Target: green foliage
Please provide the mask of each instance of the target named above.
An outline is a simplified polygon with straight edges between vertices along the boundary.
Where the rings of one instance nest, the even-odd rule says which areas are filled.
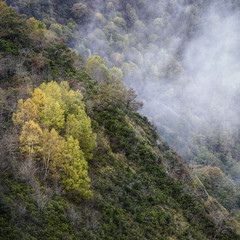
[[[58,68],[61,67],[65,69],[66,69],[67,74],[65,73],[67,76],[69,71],[69,73],[76,73],[76,70],[73,64],[74,64],[72,56],[72,53],[63,42],[59,42],[61,43],[54,45],[47,48],[48,58],[51,60],[50,65],[54,71],[56,71],[57,76],[59,74],[61,73],[58,73]]]
[[[64,110],[60,107],[59,103],[54,101],[54,99],[48,98],[47,98],[44,105],[43,109],[42,109],[40,117],[42,122],[49,128],[54,128],[60,132],[64,125]]]
[[[21,46],[27,46],[30,42],[27,32],[26,18],[22,16],[17,14],[12,8],[7,7],[6,3],[2,1],[0,3],[0,38],[4,39],[5,40],[9,40],[20,45]]]
[[[91,120],[86,115],[84,111],[84,110],[79,111],[77,115],[69,114],[66,121],[66,131],[68,136],[73,136],[73,138],[78,140],[82,150],[83,150],[85,158],[87,159],[91,159],[92,157],[92,150],[96,148],[96,141],[95,143],[96,135],[92,133],[91,126]]]
[[[5,3],[1,0],[0,13],[0,44],[1,66],[0,70],[1,82],[5,82],[18,84],[26,78],[32,74],[38,74],[42,76],[34,81],[38,82],[45,78],[50,80],[59,77],[68,77],[76,75],[76,67],[75,62],[77,62],[77,55],[69,50],[66,46],[60,39],[71,37],[71,31],[69,27],[61,27],[62,33],[57,36],[53,31],[55,30],[47,30],[45,24],[31,17],[27,20],[25,15],[19,15],[11,8],[7,7]],[[28,73],[23,76],[22,72]],[[20,63],[18,57],[20,55]]]
[[[83,198],[87,199],[92,198],[92,192],[89,190],[90,186],[90,180],[88,176],[88,165],[86,160],[85,160],[83,152],[80,149],[78,140],[73,138],[71,135],[67,140],[66,143],[66,148],[63,154],[63,167],[61,167],[62,175],[62,182],[66,190],[69,191],[73,190],[74,191],[82,198]]]
[[[70,205],[66,199],[62,197],[54,197],[47,205],[41,213],[37,207],[37,202],[33,198],[35,194],[34,190],[29,188],[26,184],[20,183],[13,179],[11,175],[5,175],[5,182],[8,189],[7,194],[12,207],[12,211],[16,215],[12,218],[0,215],[0,235],[1,239],[53,239],[77,239],[81,238],[81,234],[74,223],[69,221],[66,213],[70,207]]]
[[[106,20],[104,16],[100,13],[96,13],[95,16],[95,17],[100,24],[100,25],[104,25],[106,22]]]
[[[12,41],[8,40],[0,39],[0,51],[10,53],[8,54],[18,55],[19,51],[18,53],[18,49],[17,47]]]
[[[211,196],[216,197],[214,198],[219,199],[219,202],[230,211],[233,209],[237,209],[238,207],[237,203],[240,195],[237,187],[232,180],[231,180],[222,172],[220,168],[216,167],[207,166],[200,168],[196,168],[195,172],[196,171],[200,179],[201,180]]]
[[[209,211],[196,186],[192,186],[192,177],[184,167],[180,169],[183,176],[178,177],[184,181],[177,181],[171,176],[175,165],[181,165],[179,158],[169,147],[167,143],[162,142],[158,144],[159,137],[155,129],[146,118],[134,112],[140,107],[136,100],[136,93],[132,90],[126,90],[122,82],[122,69],[111,67],[110,71],[99,56],[89,58],[85,67],[86,72],[77,72],[76,57],[66,46],[58,41],[38,41],[46,34],[51,37],[52,32],[45,29],[44,24],[30,19],[28,26],[30,32],[25,34],[37,44],[33,47],[25,46],[29,51],[19,58],[23,61],[24,80],[18,80],[18,84],[11,90],[4,85],[1,106],[4,106],[1,118],[10,115],[15,111],[13,119],[19,134],[14,131],[11,136],[5,131],[5,136],[7,151],[3,146],[3,159],[0,165],[1,171],[6,175],[0,174],[0,178],[6,202],[4,207],[10,205],[11,212],[0,214],[0,238],[9,239],[141,239],[239,239],[226,215],[223,211],[224,220],[217,225],[214,217],[207,215]],[[92,0],[86,3],[59,1],[12,1],[13,4],[21,2],[20,9],[32,9],[32,14],[42,16],[42,11],[46,11],[47,25],[56,24],[55,20],[49,18],[55,14],[57,21],[68,22],[72,29],[76,24],[66,18],[71,12],[70,5],[79,4],[79,12],[95,4]],[[124,18],[128,26],[137,24],[137,6],[146,6],[141,0],[130,4],[126,1],[118,1],[106,2],[106,9],[112,10],[106,20],[113,19],[117,23],[109,22],[107,32],[117,53],[122,40],[119,36],[119,18]],[[132,62],[123,63],[124,74],[134,74],[137,65]],[[10,42],[17,45],[19,40],[4,39],[4,51],[11,54],[13,46]],[[126,38],[127,45],[139,49],[143,46],[136,46],[136,36],[129,34]],[[62,26],[52,25],[59,36],[66,31]],[[21,178],[24,172],[33,171],[31,179]],[[142,11],[143,17],[150,11],[146,8]],[[21,146],[19,154],[17,143],[19,136]],[[74,90],[70,89],[68,83],[61,81],[67,79]],[[123,7],[123,15],[115,13]],[[26,159],[31,161],[30,167],[24,163]],[[96,147],[96,137],[91,127],[98,133]],[[35,89],[30,97],[28,89]],[[85,111],[84,101],[86,101],[88,117]],[[17,99],[21,99],[15,112]],[[53,78],[62,83],[50,82]],[[5,111],[6,104],[12,110]],[[42,79],[47,81],[40,86]],[[53,15],[47,14],[54,9]],[[32,65],[39,66],[37,71]]]
[[[95,56],[93,57],[89,57],[86,63],[86,73],[95,80],[99,83],[102,82],[107,82],[109,79],[109,71],[105,65],[104,66],[104,62],[99,56]]]
[[[73,15],[73,18],[79,23],[83,23],[88,20],[88,17],[89,19],[91,13],[91,9],[86,5],[80,2],[75,4],[74,4],[71,10]]]
[[[113,19],[113,22],[119,27],[125,30],[126,30],[127,26],[127,23],[126,22],[123,18],[117,17]]]
[[[8,202],[7,202],[5,197],[1,191],[0,193],[0,215],[5,214],[11,215],[10,214],[10,207]]]
[[[78,72],[77,78],[78,76],[78,81],[82,82],[84,84],[85,88],[87,91],[88,95],[91,95],[96,94],[97,90],[97,86],[96,81],[89,76],[86,72],[80,72],[79,74]]]
[[[132,6],[128,3],[126,6],[127,22],[129,26],[133,26],[137,19],[137,16],[134,8],[132,8]]]

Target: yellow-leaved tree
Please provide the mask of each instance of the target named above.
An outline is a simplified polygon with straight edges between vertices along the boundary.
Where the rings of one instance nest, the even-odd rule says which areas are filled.
[[[84,157],[84,153],[80,149],[78,140],[73,138],[71,135],[67,140],[65,146],[65,150],[63,155],[64,161],[62,162],[64,171],[62,172],[63,184],[66,190],[69,191],[73,191],[78,193],[81,197],[90,198],[92,195],[91,191],[89,190],[90,186],[90,180],[88,176],[88,166],[87,162]]]
[[[85,106],[82,100],[82,94],[78,91],[73,91],[69,86],[67,82],[63,82],[59,85],[55,81],[42,85],[34,90],[31,97],[24,101],[19,99],[17,112],[13,116],[14,124],[21,128],[20,139],[20,150],[25,157],[30,159],[39,166],[41,178],[45,179],[49,177],[59,179],[66,190],[76,193],[83,198],[89,198],[93,195],[90,190],[90,179],[88,176],[88,160],[93,157],[93,151],[96,146],[96,134],[92,132],[91,124],[91,120],[87,115],[85,111]]]
[[[36,121],[39,116],[39,113],[36,104],[30,98],[25,101],[24,103],[22,99],[21,98],[18,102],[18,106],[17,113],[14,113],[13,116],[13,120],[15,125],[25,125],[23,124],[27,121],[33,120],[31,121]]]
[[[48,175],[50,170],[55,177],[59,178],[58,167],[59,163],[60,165],[62,160],[62,155],[65,148],[65,141],[63,137],[59,136],[59,135],[55,129],[54,128],[49,131],[48,129],[44,129],[42,136],[42,145],[41,143],[42,149],[42,153],[41,157],[42,157],[43,164],[44,180]]]
[[[20,148],[21,152],[26,153],[29,158],[33,158],[41,152],[41,146],[42,130],[38,124],[31,120],[25,123],[22,129],[22,131],[20,137],[20,142],[21,146]]]

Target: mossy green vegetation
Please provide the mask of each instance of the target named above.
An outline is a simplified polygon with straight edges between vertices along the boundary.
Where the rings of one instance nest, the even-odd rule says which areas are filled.
[[[17,60],[23,62],[20,69],[12,65],[10,75],[5,65],[1,71],[1,120],[0,204],[0,239],[143,239],[238,239],[235,222],[222,207],[208,197],[204,187],[195,181],[190,171],[180,158],[158,135],[155,128],[147,119],[136,112],[141,106],[134,91],[126,88],[121,81],[122,75],[119,69],[108,69],[100,56],[93,57],[84,65],[82,59],[65,46],[58,37],[39,23],[32,20],[25,25],[26,31],[21,32],[30,42],[35,40],[37,32],[41,32],[41,41],[34,45],[19,47],[22,53]],[[6,36],[0,39],[6,43],[0,50],[6,59],[16,53],[5,49],[20,44],[19,37]],[[9,12],[17,18],[23,18],[1,2],[0,11]],[[129,24],[135,24],[135,12],[129,5],[128,10]],[[79,5],[73,10],[77,12],[85,11],[83,15],[87,21],[86,6]],[[206,204],[217,207],[212,211]],[[14,18],[7,21],[16,23]]]
[[[71,60],[74,54],[61,42],[49,46],[46,41],[42,41],[42,32],[48,33],[48,40],[59,39],[78,51],[87,61],[85,71],[97,82],[109,79],[113,70],[116,79],[121,79],[122,75],[130,86],[134,85],[145,102],[146,107],[151,109],[155,102],[151,102],[151,87],[153,83],[157,86],[156,97],[160,91],[168,102],[172,102],[172,88],[177,100],[179,96],[178,90],[179,83],[185,85],[191,83],[192,73],[188,74],[183,63],[185,47],[189,44],[194,36],[198,36],[197,31],[207,25],[206,16],[210,7],[205,1],[199,0],[169,1],[153,0],[119,1],[115,0],[97,1],[71,0],[73,1],[7,0],[7,3],[21,13],[25,14],[30,18],[27,22],[26,16],[17,16],[13,9],[8,9],[3,15],[5,19],[1,21],[3,27],[0,32],[4,35],[0,43],[0,47],[3,57],[2,64],[4,71],[4,76],[9,77],[13,76],[16,70],[17,56],[21,54],[28,58],[29,54],[22,53],[25,47],[29,45],[37,51],[44,54],[36,54],[30,67],[27,60],[23,63],[37,73],[41,72],[43,80],[51,77],[54,81],[61,77],[73,77],[76,72]],[[197,114],[193,112],[189,115],[181,114],[180,119],[167,119],[161,114],[155,114],[155,107],[153,107],[153,120],[158,127],[158,131],[167,139],[170,145],[175,147],[189,163],[196,165],[219,167],[234,183],[227,195],[214,195],[221,203],[226,202],[224,198],[230,198],[234,194],[234,203],[225,205],[230,212],[239,212],[238,195],[232,189],[236,188],[239,193],[240,176],[239,149],[239,125],[233,132],[231,124],[225,135],[223,126],[218,127],[223,130],[219,132],[214,120],[208,121],[209,116],[202,117],[202,109]],[[222,17],[222,12],[230,12],[230,16],[239,9],[239,2],[235,0],[228,1],[220,0],[218,1],[211,1],[211,5],[220,12],[220,18],[214,22],[218,22]],[[187,92],[184,94],[180,93],[182,100],[176,102],[181,108],[182,104],[192,94]],[[198,121],[202,119],[206,124],[201,128],[205,129],[198,134]],[[30,38],[25,33],[34,30],[34,38]],[[220,32],[224,32],[222,25],[219,21]],[[169,91],[165,91],[166,85],[171,84]],[[8,66],[9,57],[14,64]],[[191,104],[183,110],[194,108]],[[226,117],[224,113],[221,117],[217,116],[218,120]],[[109,98],[112,94],[107,94],[105,98]],[[40,50],[39,46],[44,47],[44,51]],[[112,69],[117,67],[117,73]],[[42,21],[35,21],[32,17]],[[90,84],[85,82],[85,87]],[[210,41],[214,47],[214,41]],[[226,188],[223,184],[220,188]],[[205,91],[205,84],[202,91]],[[8,25],[8,30],[4,29]],[[211,104],[207,104],[206,109]],[[216,112],[213,108],[211,112]]]

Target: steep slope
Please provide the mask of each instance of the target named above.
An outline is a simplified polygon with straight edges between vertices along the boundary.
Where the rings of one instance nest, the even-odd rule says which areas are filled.
[[[146,118],[136,113],[141,104],[136,101],[136,95],[132,89],[128,90],[123,86],[121,73],[117,68],[108,69],[100,57],[90,58],[85,65],[82,58],[67,48],[51,30],[47,30],[44,24],[33,19],[28,19],[18,14],[1,2],[0,7],[0,41],[1,67],[0,71],[1,85],[1,151],[0,178],[1,182],[0,235],[2,239],[239,239],[237,223],[219,203],[208,195],[203,185],[192,173],[183,161],[158,135],[155,129]],[[71,148],[63,151],[66,155],[53,157],[52,162],[59,158],[57,169],[49,167],[49,176],[42,175],[46,169],[42,164],[44,157],[48,150],[38,151],[41,143],[36,140],[34,131],[29,128],[29,135],[24,135],[24,127],[14,126],[12,122],[18,122],[18,117],[12,118],[14,112],[24,117],[25,124],[35,120],[43,130],[52,132],[55,128],[62,140],[67,137],[70,129],[61,125],[67,124],[69,115],[79,114],[77,108],[81,106],[81,120],[87,113],[91,120],[91,130],[97,134],[97,148],[91,150],[91,158],[85,148],[88,141],[77,144],[87,162],[89,176],[91,180],[89,191],[92,193],[86,197],[65,185],[65,164],[74,160],[71,156]],[[60,93],[65,102],[60,102],[59,112],[65,109],[64,118],[56,118],[56,108],[39,101],[39,88],[47,95],[56,96]],[[33,105],[23,104],[30,101],[44,105],[39,112],[47,111],[48,114],[35,114]],[[34,146],[25,152],[25,140],[32,134],[33,138],[28,141]],[[86,133],[86,122],[78,131],[80,138]],[[63,88],[58,92],[58,86],[66,86],[67,81],[70,87],[66,92]],[[70,174],[77,170],[73,164]],[[46,90],[52,84],[56,88]],[[53,116],[52,121],[45,118],[49,116]],[[78,190],[82,191],[82,187],[77,186]],[[77,138],[72,132],[72,137]]]
[[[147,116],[158,127],[158,133],[166,139],[172,147],[176,149],[187,162],[196,165],[219,167],[226,177],[227,185],[223,180],[216,190],[219,194],[213,195],[234,215],[239,217],[239,185],[240,181],[239,144],[239,120],[240,112],[238,104],[239,92],[236,88],[239,84],[239,61],[237,51],[239,47],[239,2],[235,0],[227,1],[223,0],[213,1],[209,4],[201,0],[194,1],[182,0],[167,1],[155,0],[150,2],[145,0],[131,1],[86,1],[82,0],[68,1],[13,1],[6,1],[18,11],[41,20],[59,37],[84,57],[85,61],[89,56],[97,54],[103,59],[107,67],[111,68],[115,66],[122,70],[124,76],[124,80],[128,87],[133,87],[144,104],[141,113]],[[207,183],[206,187],[212,192]],[[225,201],[231,197],[232,201]]]

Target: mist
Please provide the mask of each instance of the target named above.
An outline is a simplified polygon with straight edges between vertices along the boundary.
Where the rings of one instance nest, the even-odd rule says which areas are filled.
[[[175,76],[171,79],[160,78],[159,81],[144,81],[144,86],[140,89],[138,83],[135,87],[131,78],[131,86],[137,89],[138,93],[144,102],[144,107],[142,113],[146,115],[157,125],[159,130],[162,134],[181,154],[185,155],[185,151],[177,141],[188,142],[191,135],[201,134],[205,135],[212,131],[225,131],[234,132],[239,126],[239,98],[240,68],[239,53],[240,49],[239,18],[239,12],[227,12],[212,6],[204,13],[202,26],[198,29],[189,42],[185,45],[180,62],[183,68],[182,76]],[[145,55],[150,56],[151,52]],[[151,61],[156,62],[157,58]]]
[[[213,134],[225,135],[226,139],[237,133],[239,128],[240,107],[238,103],[240,99],[240,27],[239,23],[240,13],[235,1],[213,1],[209,4],[199,1],[193,3],[184,0],[166,1],[155,0],[138,7],[145,1],[137,1],[135,5],[136,12],[130,9],[135,24],[129,25],[128,18],[121,13],[127,3],[118,1],[107,2],[94,11],[95,16],[85,29],[79,32],[79,41],[75,43],[75,49],[86,58],[92,55],[98,55],[104,59],[106,65],[110,68],[115,66],[122,70],[126,86],[135,90],[144,105],[140,113],[147,116],[156,127],[160,134],[186,161],[190,162],[199,154],[199,150],[196,146],[196,142],[205,140]]]

